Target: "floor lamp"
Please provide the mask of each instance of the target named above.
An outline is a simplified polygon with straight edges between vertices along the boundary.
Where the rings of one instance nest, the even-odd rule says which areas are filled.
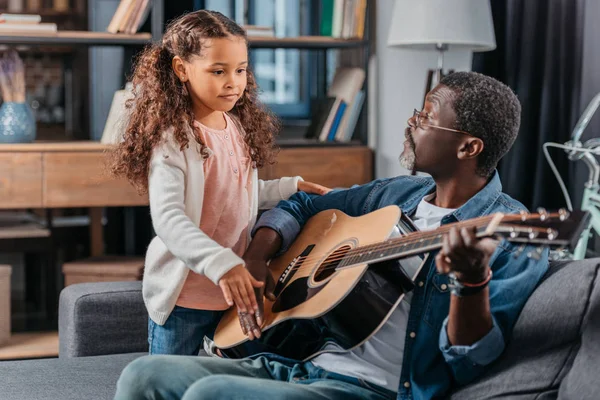
[[[437,50],[438,60],[437,68],[428,70],[426,81],[425,95],[446,75],[443,68],[444,54],[448,49],[466,49],[476,52],[494,50],[496,46],[491,10],[489,0],[395,0],[393,15],[387,45],[411,49]]]

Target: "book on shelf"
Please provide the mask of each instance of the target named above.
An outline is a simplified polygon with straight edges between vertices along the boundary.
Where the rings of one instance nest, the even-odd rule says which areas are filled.
[[[361,89],[356,95],[347,112],[348,113],[348,117],[346,126],[344,130],[340,130],[336,135],[335,140],[341,142],[347,142],[351,141],[352,137],[358,121],[361,112],[365,97],[365,92]]]
[[[20,14],[0,13],[0,23],[7,23],[30,24],[37,24],[41,22],[41,16],[33,14]]]
[[[248,37],[274,37],[275,35],[274,31],[272,27],[264,26],[249,25],[245,25],[241,27],[245,30]]]
[[[365,79],[365,71],[360,68],[338,68],[326,96],[313,102],[312,117],[310,124],[305,134],[306,139],[317,139],[322,142],[350,142],[360,116],[365,99],[365,92],[361,89]]]
[[[352,110],[353,104],[357,99],[357,95],[363,86],[365,78],[365,72],[362,68],[354,67],[344,67],[336,69],[332,82],[327,91],[327,95],[333,97],[338,97],[345,101],[349,110]],[[334,136],[337,141],[344,141],[344,138],[348,136],[347,130],[349,129],[350,112],[348,112],[343,115],[338,131],[339,135]],[[349,134],[351,137],[352,133]]]
[[[321,16],[320,31],[322,36],[328,36],[346,39],[357,38],[362,39],[364,36],[366,14],[367,0],[321,0]]]
[[[335,97],[323,97],[325,98],[315,99],[312,114],[312,119],[310,124],[305,133],[305,139],[317,139],[318,141],[325,142],[335,135],[335,133],[338,128],[346,106],[345,102],[341,98]]]
[[[53,33],[57,32],[57,25],[54,23],[38,23],[34,24],[32,23],[0,23],[0,32],[17,33]]]
[[[313,106],[311,111],[312,119],[305,133],[305,139],[317,139],[320,137],[328,118],[336,101],[336,97],[321,97],[313,100]]]
[[[326,119],[322,129],[319,134],[318,139],[319,141],[324,142],[328,141],[331,136],[332,127],[340,109],[340,108],[344,102],[341,98],[335,96],[335,100]]]
[[[146,20],[152,6],[152,2],[149,0],[121,0],[106,30],[111,33],[122,33],[133,34],[137,33]]]
[[[41,23],[41,15],[31,14],[20,14],[0,13],[0,32],[17,33],[53,33],[57,32],[57,25],[54,23]]]
[[[326,141],[332,142],[336,140],[336,136],[341,129],[341,123],[342,119],[346,114],[347,103],[343,100],[340,100],[339,105],[337,109],[330,128]]]
[[[117,90],[114,94],[100,142],[104,144],[118,144],[124,136],[125,130],[129,121],[129,114],[126,105],[127,100],[134,98],[132,90],[133,86],[131,82],[128,82],[123,90]]]

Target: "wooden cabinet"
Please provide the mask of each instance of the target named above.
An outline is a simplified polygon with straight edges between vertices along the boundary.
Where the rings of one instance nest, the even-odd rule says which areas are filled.
[[[46,153],[43,158],[44,176],[43,183],[44,207],[98,207],[121,206],[134,206],[147,204],[147,197],[139,195],[133,187],[124,179],[115,179],[108,174],[104,152],[83,151],[85,152],[58,152]]]
[[[265,167],[259,173],[260,179],[275,179],[280,177],[300,175],[306,180],[334,188],[338,187],[349,187],[355,184],[362,184],[373,180],[373,152],[365,146],[357,146],[353,147],[318,147],[284,148],[279,153],[276,164]]]
[[[115,179],[108,174],[105,159],[106,146],[96,142],[73,142],[69,143],[47,143],[15,145],[0,145],[0,209],[21,208],[50,208],[135,206],[148,204],[147,196],[140,196],[134,188],[124,179]],[[259,177],[263,179],[275,179],[280,177],[300,175],[306,180],[315,182],[329,187],[349,187],[355,184],[363,184],[373,179],[373,152],[365,146],[297,147],[282,148],[278,156],[276,164],[267,166],[259,171]]]
[[[39,153],[6,153],[0,152],[0,209],[21,208],[33,208],[42,207],[42,155]]]
[[[140,196],[134,188],[124,179],[115,179],[108,174],[105,159],[106,146],[96,142],[69,142],[65,143],[43,143],[8,145],[0,145],[0,209],[92,207],[126,206],[147,205],[147,196]]]

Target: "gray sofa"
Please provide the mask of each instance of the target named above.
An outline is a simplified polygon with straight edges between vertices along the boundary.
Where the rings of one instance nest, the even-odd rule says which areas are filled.
[[[455,392],[451,399],[600,399],[600,299],[599,258],[580,262],[554,263],[543,280],[525,305],[506,350],[485,375],[475,382]],[[60,299],[60,355],[58,359],[0,362],[0,400],[74,399],[111,399],[120,372],[130,361],[144,354],[147,348],[147,317],[141,297],[141,282],[121,282],[73,285],[62,291]]]

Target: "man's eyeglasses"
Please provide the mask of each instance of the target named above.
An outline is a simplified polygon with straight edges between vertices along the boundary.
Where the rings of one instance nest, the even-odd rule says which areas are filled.
[[[464,134],[470,136],[474,136],[469,133],[464,131],[462,131],[428,124],[425,122],[429,118],[422,112],[414,108],[413,117],[408,120],[409,127],[417,128],[428,127],[443,130]]]

